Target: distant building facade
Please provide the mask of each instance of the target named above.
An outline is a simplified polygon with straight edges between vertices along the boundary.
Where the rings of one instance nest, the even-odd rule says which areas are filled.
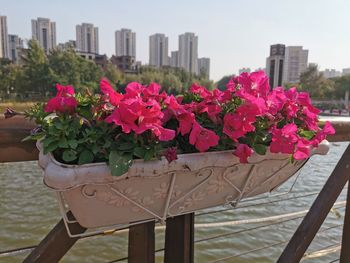
[[[77,51],[84,52],[99,54],[99,35],[98,28],[93,25],[94,24],[88,23],[83,23],[80,25],[76,25],[76,47]]]
[[[349,75],[350,75],[350,68],[346,68],[342,69],[342,76]]]
[[[18,63],[19,61],[20,53],[23,48],[24,48],[23,44],[23,40],[16,35],[8,35],[9,47],[9,59],[11,59],[14,63]]]
[[[308,64],[308,50],[304,50],[302,46],[286,46],[282,44],[276,44],[270,46],[270,56],[266,60],[266,67],[265,72],[269,75],[270,87],[272,88],[283,85],[287,83],[295,83],[299,81],[302,73],[306,71]]]
[[[56,47],[56,24],[55,22],[51,22],[50,19],[46,18],[37,18],[37,20],[32,19],[34,20],[31,21],[32,27],[32,39],[38,41],[40,46],[44,49],[45,53],[48,54],[50,50]]]
[[[131,56],[136,58],[136,33],[131,31],[132,30],[128,29],[122,28],[121,30],[117,30],[115,33],[115,52],[117,57],[124,56]]]
[[[198,71],[197,69],[198,74],[202,74],[203,72],[209,79],[210,73],[210,58],[206,58],[204,57],[202,58],[198,58],[197,65],[198,63]]]
[[[300,75],[304,72],[306,71],[308,64],[308,50],[304,50],[302,46],[288,46],[285,50],[285,58],[283,70],[283,84],[290,83],[295,83],[299,81],[300,79]]]
[[[0,16],[0,58],[9,58],[9,51],[8,40],[7,21],[7,17],[5,16]]]
[[[134,73],[138,73],[139,69],[139,62],[136,61],[134,56],[115,56],[113,55],[110,60],[113,65],[117,68],[125,73],[129,73],[133,74]]]
[[[163,34],[162,34],[156,33],[158,34],[151,35],[149,38],[149,65],[156,67],[160,67],[169,65],[168,56],[168,37],[167,37]]]
[[[74,40],[70,40],[64,43],[60,43],[57,45],[58,49],[63,50],[72,49],[76,50],[76,41]]]
[[[176,68],[179,67],[179,52],[177,51],[173,51],[172,50],[171,55],[169,59],[169,66]]]
[[[178,61],[178,66],[192,73],[198,74],[198,64],[197,66],[198,58],[198,35],[197,37],[194,33],[190,33],[188,32],[179,36],[179,40]]]
[[[281,44],[270,45],[270,54],[268,58],[266,60],[266,73],[269,77],[270,87],[272,88],[283,85],[282,84],[283,78],[283,70],[285,55],[285,45]]]
[[[342,72],[338,71],[334,69],[324,69],[326,70],[322,71],[323,76],[328,79],[331,78],[339,77],[342,76]]]

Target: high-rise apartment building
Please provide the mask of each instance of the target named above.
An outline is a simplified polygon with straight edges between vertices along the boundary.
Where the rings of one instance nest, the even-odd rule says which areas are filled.
[[[158,34],[151,35],[149,38],[149,65],[157,67],[160,67],[169,65],[168,58],[168,37],[167,37],[163,34],[162,34],[156,33]]]
[[[322,71],[323,76],[328,79],[331,78],[339,77],[342,76],[342,72],[340,71],[335,70],[337,69],[324,69],[326,70]]]
[[[272,88],[283,85],[282,84],[283,78],[283,70],[285,55],[285,45],[281,44],[270,45],[270,55],[266,60],[266,73],[269,77],[270,87]]]
[[[136,33],[131,31],[132,30],[128,29],[122,28],[121,30],[117,30],[115,33],[115,46],[116,56],[129,56],[136,57]]]
[[[193,73],[198,74],[198,67],[197,63],[198,57],[198,36],[197,36],[193,33],[188,33],[188,32],[179,36],[179,48],[178,59],[179,67],[183,68],[189,72]]]
[[[198,63],[198,71],[197,69],[198,74],[205,74],[205,76],[209,78],[210,74],[210,58],[206,58],[204,57],[202,58],[198,58],[197,65]]]
[[[350,68],[346,68],[342,69],[342,76],[349,75],[350,75]]]
[[[19,57],[20,50],[23,49],[23,40],[16,35],[8,35],[9,47],[9,60],[10,58],[13,62],[18,63]]]
[[[285,50],[285,58],[283,70],[283,79],[282,83],[284,84],[289,83],[295,83],[299,81],[301,73],[305,72],[307,68],[308,64],[308,50],[304,50],[302,46],[288,46]]]
[[[177,51],[173,51],[172,50],[171,55],[169,59],[169,64],[170,66],[175,68],[179,67],[179,52]]]
[[[289,46],[285,47],[285,45],[281,44],[270,45],[270,55],[266,61],[266,73],[268,74],[270,82],[270,87],[273,88],[277,86],[281,86],[287,83],[297,83],[300,79],[300,75],[307,69],[308,63],[308,50],[304,50],[302,46]]]
[[[9,58],[9,52],[8,41],[7,22],[7,17],[5,16],[0,16],[0,58]]]
[[[76,47],[77,51],[82,52],[97,54],[99,53],[99,39],[98,28],[93,25],[94,24],[88,23],[83,23],[80,25],[76,25]]]
[[[31,21],[32,25],[32,39],[38,41],[40,46],[44,49],[47,54],[48,54],[50,50],[56,47],[56,24],[55,22],[51,22],[50,19],[46,18],[37,18],[37,20],[32,19],[34,20]]]

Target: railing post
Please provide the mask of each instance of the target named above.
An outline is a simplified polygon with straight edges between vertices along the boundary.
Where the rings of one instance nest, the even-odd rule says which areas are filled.
[[[165,248],[164,263],[194,263],[194,213],[190,213],[172,218],[168,218],[166,222]]]
[[[128,256],[128,263],[155,263],[155,221],[150,222],[144,223],[132,226],[129,227],[129,235]]]
[[[296,231],[281,255],[277,262],[280,263],[296,263],[300,261],[310,244],[314,238],[336,200],[343,189],[350,176],[350,144],[349,144],[335,168],[324,186]]]
[[[350,262],[350,188],[349,186],[350,182],[349,180],[348,184],[347,201],[345,214],[344,221],[343,232],[342,239],[342,243],[340,259],[340,263],[346,263]]]
[[[63,218],[59,222],[40,243],[26,258],[22,263],[48,263],[46,262],[54,263],[58,262],[68,251],[75,243],[80,237],[70,238],[64,225]],[[73,234],[83,233],[87,229],[76,223],[70,224],[70,228]],[[70,211],[67,214],[67,218],[74,219]]]

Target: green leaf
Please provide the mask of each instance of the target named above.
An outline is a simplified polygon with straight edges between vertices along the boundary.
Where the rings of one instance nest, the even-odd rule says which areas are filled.
[[[134,155],[142,159],[144,159],[145,153],[146,153],[146,149],[142,147],[135,147],[134,150]]]
[[[94,158],[94,156],[92,152],[88,150],[84,150],[84,151],[80,153],[78,161],[78,164],[84,164],[93,162]]]
[[[52,152],[58,148],[59,142],[60,141],[55,141],[51,142],[48,146],[45,147],[45,144],[44,147],[44,154],[46,154],[50,152]]]
[[[154,156],[155,154],[155,150],[152,146],[152,148],[146,149],[145,155],[144,156],[144,160],[147,161],[151,160]]]
[[[117,147],[118,150],[123,151],[129,151],[133,150],[134,146],[134,144],[130,142],[124,142],[120,144]]]
[[[307,139],[308,140],[310,140],[314,137],[315,133],[314,131],[302,130],[299,132],[300,136],[301,136]]]
[[[115,176],[120,176],[126,173],[133,162],[132,155],[131,153],[124,153],[117,151],[111,151],[109,155],[109,166],[111,170],[112,175]]]
[[[77,156],[75,151],[73,150],[65,150],[63,153],[62,157],[65,162],[71,162],[77,159]]]
[[[260,155],[265,155],[266,153],[267,147],[265,145],[259,144],[255,144],[253,147],[254,151]]]
[[[61,148],[69,148],[68,142],[66,138],[64,137],[60,139],[59,142],[58,146]]]
[[[74,140],[69,140],[68,142],[69,146],[73,149],[77,149],[76,148],[78,144],[77,140],[76,140],[72,139]]]

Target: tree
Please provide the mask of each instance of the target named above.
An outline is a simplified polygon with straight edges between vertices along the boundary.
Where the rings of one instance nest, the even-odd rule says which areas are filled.
[[[31,39],[28,43],[28,49],[24,50],[21,60],[23,61],[24,79],[23,86],[21,88],[22,91],[29,92],[34,92],[39,93],[43,96],[45,96],[46,92],[51,90],[53,81],[52,80],[48,60],[43,49],[40,47],[38,42]]]
[[[222,91],[226,90],[226,86],[229,81],[233,76],[234,78],[234,75],[227,75],[223,77],[216,83],[217,88]]]
[[[333,95],[334,89],[334,82],[331,80],[325,78],[322,73],[319,72],[318,69],[317,65],[310,65],[307,70],[300,75],[300,78],[299,87],[301,90],[309,92],[310,96],[313,98],[323,99],[328,98]]]

